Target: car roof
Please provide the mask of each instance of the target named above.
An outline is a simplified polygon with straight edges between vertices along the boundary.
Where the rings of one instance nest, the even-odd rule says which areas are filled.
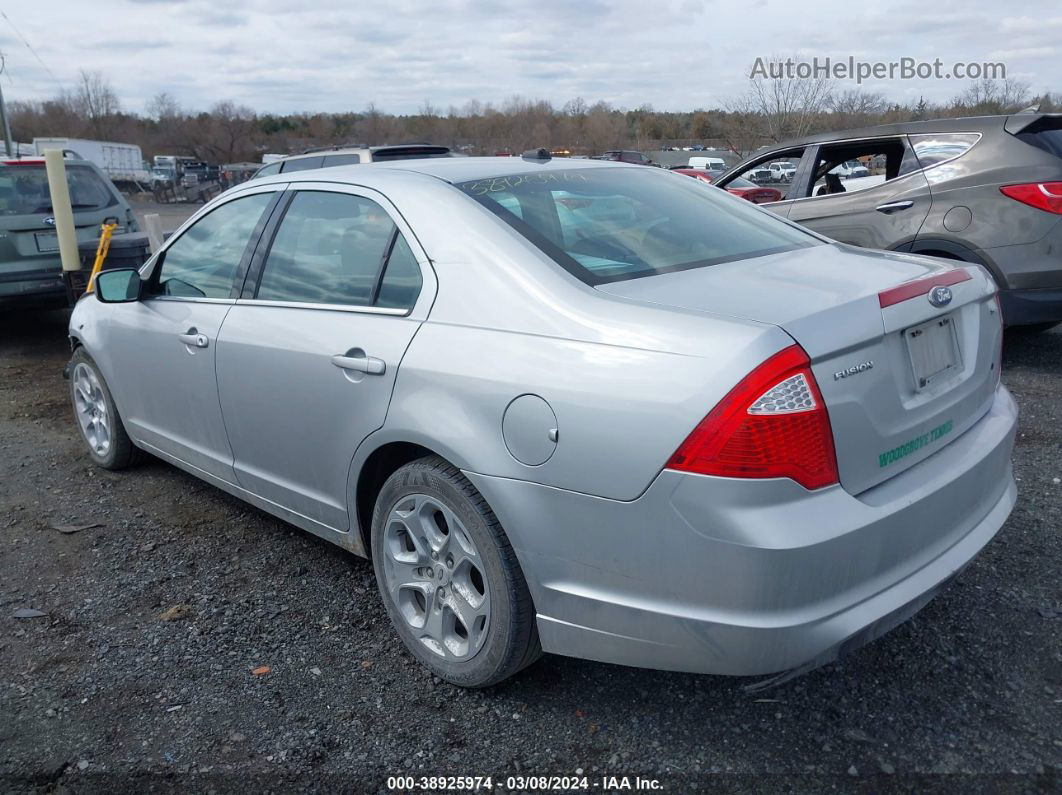
[[[776,151],[811,144],[908,134],[924,134],[956,132],[969,132],[986,133],[1003,129],[1012,115],[995,115],[951,118],[901,122],[847,130],[823,133],[785,141],[772,148]],[[1048,114],[1030,114],[1016,114],[1023,123],[1023,127]]]
[[[521,157],[460,157],[456,158],[432,158],[386,161],[277,174],[255,180],[255,185],[270,182],[294,182],[298,181],[337,182],[371,185],[397,172],[425,175],[450,183],[462,182],[501,176],[532,174],[554,171],[599,168],[639,168],[638,166],[611,161],[587,160],[572,160],[568,158],[528,159]]]

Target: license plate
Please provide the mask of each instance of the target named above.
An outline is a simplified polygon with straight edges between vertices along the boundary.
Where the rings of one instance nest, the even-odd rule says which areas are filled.
[[[947,315],[909,329],[904,332],[917,390],[923,390],[931,385],[949,377],[959,369],[960,361],[956,331],[953,316]]]
[[[56,232],[36,232],[34,234],[37,248],[39,252],[54,252],[59,250],[58,238]]]

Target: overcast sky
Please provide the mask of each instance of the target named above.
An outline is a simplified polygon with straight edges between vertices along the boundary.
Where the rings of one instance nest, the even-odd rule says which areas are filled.
[[[79,70],[100,71],[112,82],[125,110],[142,113],[150,96],[168,90],[185,109],[203,109],[228,98],[262,112],[363,110],[370,101],[386,112],[414,112],[427,101],[442,110],[475,99],[500,103],[512,95],[547,99],[559,105],[577,96],[630,108],[648,104],[662,111],[718,106],[744,89],[750,65],[757,56],[793,55],[892,61],[906,55],[921,60],[1006,62],[1009,76],[1032,84],[1033,92],[1062,91],[1062,5],[1056,0],[1023,0],[1019,2],[892,0],[887,2],[748,0],[586,0],[519,2],[472,0],[345,2],[301,0],[26,0],[0,4],[0,49],[7,60],[2,89],[9,99],[44,99],[75,83]],[[946,100],[966,87],[963,81],[898,81],[863,85],[897,100]]]

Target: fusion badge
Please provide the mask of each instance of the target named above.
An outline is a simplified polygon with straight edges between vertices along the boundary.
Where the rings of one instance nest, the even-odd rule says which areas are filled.
[[[834,373],[834,380],[840,380],[861,373],[873,368],[874,364],[873,360],[868,360],[868,361],[855,365]]]

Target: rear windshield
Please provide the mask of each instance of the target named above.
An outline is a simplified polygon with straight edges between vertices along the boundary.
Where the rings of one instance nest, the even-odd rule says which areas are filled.
[[[1062,157],[1062,119],[1054,118],[1046,118],[1038,121],[1023,130],[1015,136],[1025,142],[1059,157]]]
[[[592,285],[714,265],[719,263],[767,255],[817,245],[818,239],[761,211],[749,203],[735,201],[723,191],[704,190],[703,183],[664,170],[617,168],[562,170],[497,177],[455,184],[459,189],[489,209],[572,274]]]
[[[20,215],[53,212],[45,165],[35,165],[0,166],[0,215]],[[117,199],[100,176],[88,166],[65,165],[71,203],[75,211],[85,211],[100,210],[117,203]]]

